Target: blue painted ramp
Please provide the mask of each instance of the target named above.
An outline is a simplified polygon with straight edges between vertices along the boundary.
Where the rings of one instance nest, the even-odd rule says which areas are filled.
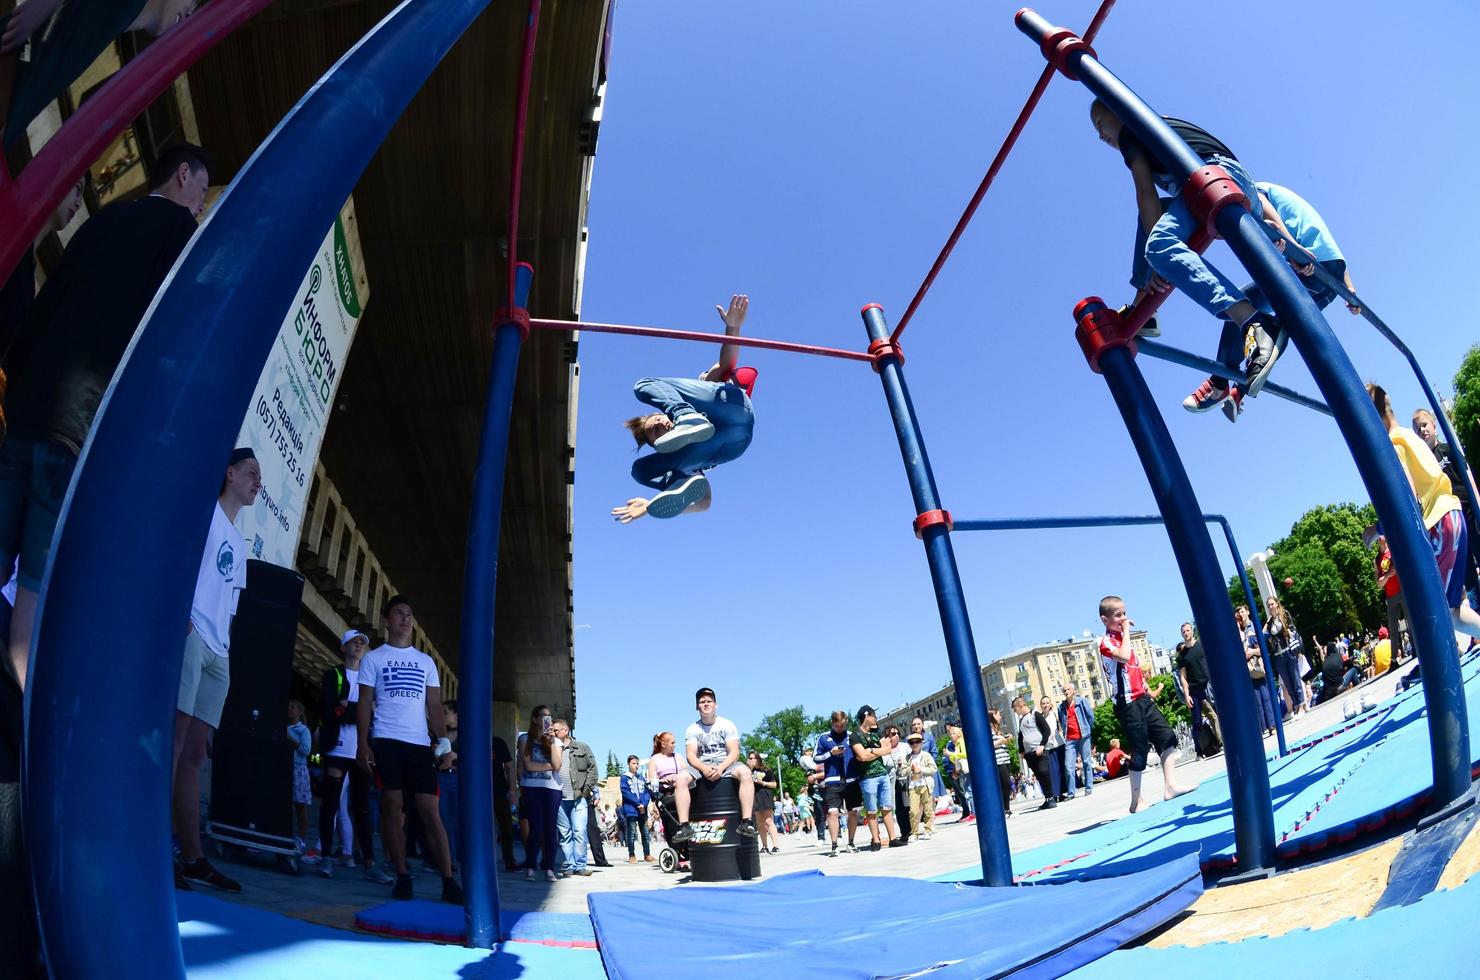
[[[1279,858],[1292,861],[1412,814],[1427,802],[1431,787],[1425,707],[1421,689],[1415,686],[1357,717],[1309,737],[1285,758],[1268,758]],[[1204,871],[1215,872],[1237,866],[1226,773],[1208,778],[1191,794],[1045,845],[1013,855],[1013,872],[1020,881],[1076,880],[1132,873],[1161,864],[1170,855],[1196,848]],[[1471,744],[1480,752],[1480,656],[1465,658],[1461,668],[1470,710]],[[937,881],[975,880],[981,876],[977,866],[938,876]],[[1122,779],[1097,786],[1100,792],[1127,793]],[[1153,773],[1147,777],[1154,786],[1158,777]]]
[[[1186,853],[1160,867],[1136,875],[1083,882],[992,888],[883,877],[827,876],[817,870],[787,875],[754,885],[593,894],[587,898],[603,960],[610,980],[658,977],[755,978],[788,975],[866,980],[928,974],[931,980],[998,977],[1045,978],[1061,976],[1103,956],[1179,915],[1203,894],[1196,854]],[[683,923],[678,932],[666,935],[661,923]]]
[[[1283,973],[1350,980],[1380,980],[1408,976],[1454,978],[1471,977],[1480,972],[1480,945],[1474,942],[1474,923],[1480,919],[1480,880],[1474,879],[1457,889],[1430,894],[1411,905],[1376,912],[1364,919],[1345,919],[1321,930],[1299,930],[1276,937],[1255,937],[1235,943],[1216,943],[1198,947],[1145,948],[1118,951],[1101,959],[1075,975],[1076,980],[1118,980],[1129,977],[1204,978],[1273,976]]]
[[[190,980],[301,980],[346,977],[368,980],[505,980],[548,977],[563,980],[601,980],[605,975],[598,952],[588,949],[561,948],[531,943],[507,943],[490,951],[399,940],[387,940],[319,925],[193,893],[178,894],[179,935]],[[152,976],[147,967],[119,965],[118,976]]]

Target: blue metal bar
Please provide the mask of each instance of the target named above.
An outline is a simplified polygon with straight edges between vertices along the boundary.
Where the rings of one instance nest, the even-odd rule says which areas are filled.
[[[1023,530],[1131,526],[1165,525],[1165,519],[1159,515],[1100,515],[1096,516],[954,520],[953,531]],[[1217,514],[1203,514],[1204,523],[1217,523],[1222,527],[1252,616],[1267,676],[1272,679],[1275,675],[1263,635],[1262,621],[1257,617],[1257,603],[1227,517]],[[1280,757],[1288,754],[1281,717],[1277,713],[1277,738]]]
[[[1207,648],[1210,676],[1219,699],[1220,717],[1249,720],[1255,717],[1254,691],[1248,678],[1243,643],[1228,612],[1228,596],[1204,519],[1192,487],[1164,421],[1128,348],[1116,347],[1102,352],[1099,365],[1130,435],[1167,528],[1193,614]],[[1262,739],[1251,724],[1224,725],[1224,746],[1232,808],[1237,860],[1242,873],[1254,873],[1274,867],[1276,849],[1271,792]]]
[[[1278,701],[1274,696],[1278,689],[1278,680],[1264,636],[1264,629],[1258,605],[1229,523],[1223,515],[1206,515],[1206,519],[1219,523],[1225,534],[1243,590],[1266,674],[1266,683],[1269,688],[1272,700]],[[1283,724],[1283,716],[1276,702],[1273,711],[1279,756],[1286,756],[1288,751]]]
[[[1222,208],[1214,219],[1215,227],[1270,302],[1304,360],[1342,432],[1388,538],[1395,569],[1403,583],[1414,638],[1423,673],[1434,781],[1433,802],[1437,810],[1467,794],[1470,784],[1469,730],[1452,622],[1416,501],[1356,370],[1309,295],[1265,233],[1262,220],[1241,207]],[[1073,72],[1184,182],[1204,161],[1135,93],[1085,50],[1068,53],[1065,68]],[[1021,30],[1041,44],[1053,28],[1038,14],[1024,9],[1015,18]]]
[[[401,112],[489,0],[406,0],[352,47],[296,105],[240,171],[165,281],[105,396],[67,497],[43,588],[27,693],[24,819],[45,952],[52,977],[103,977],[134,969],[158,978],[184,977],[169,848],[171,749],[186,622],[215,497],[257,378],[322,236]],[[99,630],[107,630],[111,684],[97,683]]]
[[[1430,384],[1415,355],[1402,339],[1381,319],[1369,305],[1347,287],[1342,279],[1333,275],[1318,263],[1314,263],[1313,276],[1335,291],[1342,300],[1361,309],[1361,316],[1398,350],[1408,362],[1428,401],[1445,440],[1449,445],[1459,479],[1472,486],[1471,473],[1466,456],[1440,400]],[[1286,256],[1294,254],[1289,248],[1304,250],[1292,237],[1267,225],[1262,225],[1267,235],[1283,239],[1287,244]],[[1264,389],[1269,390],[1270,386],[1267,382]]]
[[[986,697],[958,569],[946,523],[936,523],[924,528],[921,534],[937,598],[937,602],[963,726],[967,735],[967,751],[975,803],[976,825],[984,884],[1005,887],[1013,883],[1010,850],[991,734]],[[878,367],[890,414],[893,421],[917,514],[940,510],[940,499],[898,355],[882,357]],[[861,310],[869,341],[888,342],[889,332],[881,307],[873,303]]]
[[[479,749],[492,746],[493,660],[495,649],[495,606],[502,504],[509,432],[522,336],[515,323],[501,323],[496,330],[477,466],[474,478],[464,572],[459,655],[460,685],[460,744],[466,757],[459,764],[459,823],[463,831],[459,845],[464,888],[467,946],[488,949],[501,940],[498,877],[495,866],[492,755]],[[513,307],[526,308],[534,270],[526,263],[517,263]]]
[[[1212,375],[1221,376],[1227,373],[1227,368],[1213,359],[1202,357],[1156,341],[1145,339],[1137,339],[1138,352],[1157,359],[1202,371]],[[1266,382],[1263,391],[1328,416],[1332,414],[1329,408],[1320,401],[1273,382]]]
[[[1436,810],[1466,795],[1471,785],[1469,726],[1452,620],[1432,550],[1413,493],[1380,420],[1351,361],[1301,282],[1263,232],[1263,222],[1242,208],[1225,208],[1215,219],[1218,230],[1269,300],[1324,396],[1346,440],[1387,537],[1396,571],[1401,581],[1423,674],[1423,688],[1428,715]]]

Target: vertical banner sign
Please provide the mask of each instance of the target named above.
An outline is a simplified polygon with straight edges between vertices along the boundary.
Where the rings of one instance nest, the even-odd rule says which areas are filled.
[[[347,202],[306,273],[257,384],[237,444],[253,448],[261,466],[263,487],[255,506],[242,509],[236,522],[252,556],[290,569],[296,565],[297,547],[319,450],[333,407],[335,394],[368,291],[360,255],[352,202]]]

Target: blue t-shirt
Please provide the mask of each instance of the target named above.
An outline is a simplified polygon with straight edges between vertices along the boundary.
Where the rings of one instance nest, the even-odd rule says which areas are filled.
[[[1256,182],[1256,187],[1271,203],[1295,240],[1314,255],[1319,262],[1345,260],[1332,235],[1321,216],[1309,203],[1293,191],[1280,185],[1267,182]]]
[[[835,785],[845,782],[845,776],[851,779],[851,774],[847,770],[847,763],[853,757],[849,745],[849,733],[845,731],[839,735],[830,729],[818,739],[814,760],[822,767],[825,774],[824,784]],[[843,751],[838,755],[831,754],[834,748],[839,748]]]

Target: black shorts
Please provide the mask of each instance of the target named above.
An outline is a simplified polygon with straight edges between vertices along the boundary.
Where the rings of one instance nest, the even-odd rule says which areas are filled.
[[[846,808],[844,786],[840,784],[824,784],[823,803],[824,811],[833,811],[844,812]]]
[[[1150,696],[1146,695],[1125,703],[1116,702],[1114,711],[1123,731],[1123,747],[1128,756],[1127,765],[1131,771],[1139,772],[1144,771],[1149,748],[1154,747],[1159,755],[1177,747],[1176,735]]]
[[[430,745],[420,746],[394,739],[372,738],[370,742],[375,762],[373,769],[377,789],[383,791],[406,792],[424,795],[438,796],[438,783],[433,752]]]
[[[844,795],[844,799],[848,810],[861,810],[864,806],[864,800],[860,782],[855,780],[846,784]]]

